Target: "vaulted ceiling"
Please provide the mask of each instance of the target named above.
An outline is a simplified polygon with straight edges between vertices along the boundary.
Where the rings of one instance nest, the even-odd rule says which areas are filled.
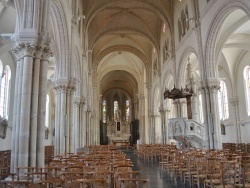
[[[160,37],[160,33],[163,23],[165,23],[169,29],[171,25],[171,0],[89,0],[85,0],[82,5],[86,18],[84,28],[85,44],[92,53],[92,67],[97,73],[97,79],[100,83],[100,90],[102,94],[113,88],[122,89],[132,97],[138,92],[138,84],[142,83],[145,78],[144,76],[151,67],[153,49],[159,52]]]

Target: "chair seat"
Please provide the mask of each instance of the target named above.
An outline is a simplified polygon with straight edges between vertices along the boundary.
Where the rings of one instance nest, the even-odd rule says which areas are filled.
[[[233,186],[231,185],[218,185],[213,188],[233,188]]]
[[[243,184],[236,184],[235,187],[244,187]],[[245,186],[245,188],[250,188],[250,183],[246,183]]]

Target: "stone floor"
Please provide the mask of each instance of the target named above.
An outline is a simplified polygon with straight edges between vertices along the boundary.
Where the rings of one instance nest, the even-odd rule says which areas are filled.
[[[161,174],[159,166],[159,161],[155,161],[149,164],[142,159],[137,157],[134,153],[133,150],[123,150],[126,154],[128,159],[129,157],[133,163],[134,167],[133,171],[134,170],[142,171],[141,172],[141,177],[144,178],[148,178],[149,180],[149,184],[148,188],[189,188],[191,187],[187,184],[185,185],[180,179],[174,180],[170,175],[165,172],[162,174]]]

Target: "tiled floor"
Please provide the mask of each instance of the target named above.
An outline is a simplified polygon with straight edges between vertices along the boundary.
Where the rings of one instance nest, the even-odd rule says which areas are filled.
[[[133,163],[134,167],[133,171],[134,170],[142,171],[141,172],[141,177],[144,178],[149,178],[149,184],[148,188],[189,188],[191,187],[187,184],[185,185],[182,181],[178,179],[177,181],[170,177],[170,175],[165,172],[165,173],[161,175],[159,167],[159,163],[158,161],[154,161],[153,164],[148,164],[142,159],[137,157],[132,150],[124,150],[124,151],[127,155],[128,159],[129,157]]]

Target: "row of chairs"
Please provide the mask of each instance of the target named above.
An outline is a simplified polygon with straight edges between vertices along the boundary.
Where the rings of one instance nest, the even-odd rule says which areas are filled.
[[[169,149],[162,152],[161,157],[160,166],[162,171],[166,171],[175,179],[179,178],[184,182],[189,182],[190,186],[197,187],[199,188],[203,184],[205,188],[209,187],[209,188],[242,187],[250,187],[250,156],[242,153],[233,153],[228,150],[201,150],[197,149],[187,150]]]
[[[140,177],[140,171],[133,171],[133,165],[123,152],[108,148],[107,146],[105,151],[103,146],[91,146],[86,150],[90,151],[88,153],[82,152],[76,153],[78,154],[69,153],[62,155],[53,156],[53,158],[48,166],[42,168],[28,167],[17,167],[17,174],[9,174],[9,180],[0,181],[0,185],[4,187],[13,187],[17,185],[23,185],[26,187],[62,187],[66,188],[71,187],[71,188],[78,187],[91,187],[106,188],[110,187],[119,188],[138,187],[141,183],[145,188],[149,180]]]

